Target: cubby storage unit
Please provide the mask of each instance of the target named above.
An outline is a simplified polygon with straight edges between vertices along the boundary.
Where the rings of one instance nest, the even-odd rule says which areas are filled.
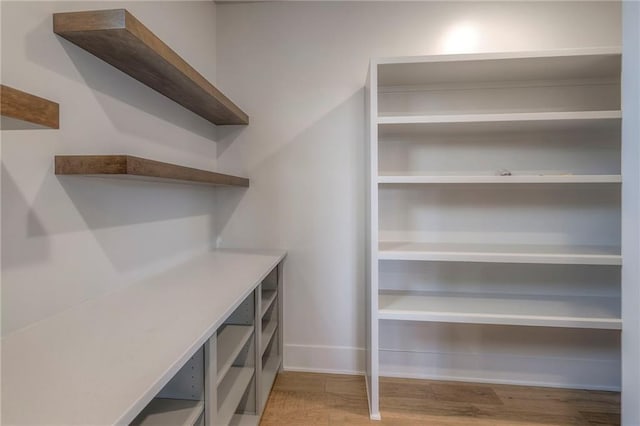
[[[249,179],[245,178],[156,161],[127,155],[67,155],[55,157],[55,175],[68,175],[133,179],[149,181],[159,181],[220,186],[232,186],[249,187]]]
[[[159,425],[173,426],[180,425],[201,425],[204,420],[204,377],[202,373],[204,366],[204,352],[202,348],[197,351],[131,423],[132,426]]]
[[[278,328],[281,315],[282,271],[285,252],[216,250],[184,263],[162,274],[82,304],[58,315],[2,338],[3,372],[3,423],[18,425],[47,424],[224,425],[257,425],[274,379],[281,366],[282,340],[271,338],[268,369],[263,368],[265,357],[262,350],[262,294],[276,294],[271,303],[272,316]],[[145,315],[140,315],[140,306],[145,306]]]
[[[366,372],[371,418],[380,418],[378,394],[379,375],[618,390],[620,383],[620,279],[621,251],[620,51],[615,49],[594,49],[429,56],[372,60],[367,81],[368,153],[367,169]]]
[[[261,285],[260,298],[260,320],[262,327],[259,362],[260,368],[260,387],[257,389],[260,393],[260,410],[263,411],[276,376],[282,365],[282,348],[283,348],[281,320],[282,316],[281,285],[282,280],[281,271],[275,269],[271,274],[267,276]]]
[[[21,91],[5,85],[0,85],[0,113],[2,120],[0,128],[4,130],[34,129],[43,128],[59,129],[59,104],[55,102]]]
[[[248,124],[250,118],[244,112],[153,33],[125,9],[105,10],[59,13],[53,14],[53,32],[73,43],[176,102],[196,114],[217,125],[238,124]]]

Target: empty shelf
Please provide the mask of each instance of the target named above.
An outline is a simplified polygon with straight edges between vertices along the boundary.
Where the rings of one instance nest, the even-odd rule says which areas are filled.
[[[215,124],[248,124],[248,116],[238,107],[153,33],[125,9],[62,13],[53,14],[53,31],[57,34],[169,98],[198,115]]]
[[[486,130],[488,123],[498,124],[497,128],[504,125],[510,128],[517,127],[518,123],[530,128],[535,121],[537,127],[541,128],[550,127],[554,128],[561,127],[574,127],[583,122],[600,122],[604,123],[619,122],[622,116],[620,109],[612,111],[580,111],[558,112],[534,112],[471,114],[458,114],[448,115],[444,114],[426,115],[385,115],[378,117],[378,125],[409,125],[413,126],[438,125],[448,126],[454,124],[461,129],[478,126],[478,130]]]
[[[245,178],[156,161],[127,155],[79,155],[75,156],[55,156],[55,175],[74,175],[121,178],[180,183],[199,184],[218,186],[234,186],[249,187],[249,180]]]
[[[215,422],[216,425],[225,425],[229,424],[235,413],[241,400],[253,377],[254,373],[254,368],[246,367],[232,367],[228,372],[227,376],[218,389],[219,402],[218,411],[218,416]]]
[[[474,82],[517,82],[580,79],[615,79],[620,77],[621,69],[621,48],[598,47],[585,49],[566,49],[555,52],[544,51],[524,52],[499,52],[441,55],[392,58],[383,58],[378,61],[378,86],[415,86],[439,84],[456,84]]]
[[[608,329],[621,329],[620,297],[590,297],[545,296],[458,294],[433,292],[419,295],[403,293],[383,293],[379,295],[379,306],[378,315],[379,319],[462,323],[508,325]]]
[[[4,85],[0,85],[0,113],[2,117],[1,127],[3,130],[34,129],[43,127],[57,129],[59,128],[59,104],[48,100]]]
[[[267,360],[263,367],[262,372],[262,387],[261,391],[262,393],[262,399],[263,403],[266,403],[268,396],[275,381],[278,372],[280,367],[281,357],[277,354],[272,354]]]
[[[621,183],[622,179],[621,175],[554,175],[550,174],[548,175],[512,175],[508,176],[488,175],[380,175],[378,178],[378,183],[383,184],[495,184],[537,184],[552,183],[567,184],[590,183]]]
[[[450,261],[508,263],[564,264],[621,265],[622,261],[619,247],[599,246],[528,245],[522,244],[473,244],[449,243],[397,242],[379,242],[379,259],[386,260]]]
[[[203,401],[158,398],[154,398],[151,402],[134,420],[131,424],[133,426],[159,426],[163,425],[170,426],[193,426],[203,412],[204,408]]]
[[[225,325],[219,333],[218,331],[217,342],[217,385],[219,385],[250,338],[254,330],[254,326],[232,325]]]
[[[278,293],[274,290],[262,290],[262,297],[261,301],[262,305],[261,317],[265,317],[264,316],[275,300]]]
[[[261,350],[260,354],[262,355],[264,354],[276,331],[278,324],[277,317],[272,317],[262,331]]]

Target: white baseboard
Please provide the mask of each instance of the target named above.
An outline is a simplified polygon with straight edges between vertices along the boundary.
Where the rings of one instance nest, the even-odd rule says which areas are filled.
[[[568,388],[616,391],[620,391],[620,361],[614,360],[580,359],[550,357],[485,354],[424,352],[407,352],[380,350],[380,376],[441,380]],[[365,353],[364,348],[290,344],[284,346],[284,370],[292,371],[364,375]]]
[[[287,371],[296,371],[341,374],[350,374],[359,375],[364,374],[364,356],[365,352],[363,348],[333,346],[288,344],[284,346],[284,356],[283,369]]]
[[[620,364],[619,360],[567,358],[486,353],[405,352],[386,350],[380,350],[380,376],[489,383],[599,390],[619,390],[621,381]]]

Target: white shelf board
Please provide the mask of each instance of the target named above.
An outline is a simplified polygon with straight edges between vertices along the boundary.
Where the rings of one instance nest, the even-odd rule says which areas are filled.
[[[516,175],[509,176],[487,175],[380,175],[378,178],[378,184],[490,184],[543,184],[547,183],[552,184],[556,183],[560,184],[599,183],[621,183],[622,179],[621,175],[574,175],[567,174],[563,175]]]
[[[136,418],[131,424],[131,426],[193,426],[201,415],[204,409],[204,405],[203,401],[173,399],[163,398],[154,398],[150,403]]]
[[[263,355],[275,333],[278,325],[277,318],[278,317],[274,316],[268,322],[266,327],[262,331],[262,337],[261,350],[260,354]]]
[[[383,115],[378,117],[378,125],[397,125],[401,124],[412,125],[448,125],[452,124],[461,125],[471,125],[489,123],[521,123],[536,122],[542,127],[558,122],[564,122],[573,125],[580,121],[600,121],[621,120],[622,115],[620,110],[612,111],[581,111],[555,112],[522,112],[508,113],[452,114],[418,115]]]
[[[282,251],[235,251],[219,250],[200,255],[158,275],[92,300],[2,338],[2,423],[18,425],[49,424],[79,425],[94,424],[129,424],[235,309],[261,282],[286,254]]]
[[[280,368],[281,361],[281,357],[277,354],[272,354],[267,360],[262,370],[262,387],[261,391],[263,396],[262,401],[266,403],[270,392],[272,387],[274,383],[278,372]]]
[[[218,333],[217,342],[217,385],[219,385],[250,338],[254,330],[254,326],[242,325],[224,325]]]
[[[411,57],[381,58],[376,60],[378,67],[378,86],[396,86],[421,85],[439,83],[454,83],[508,81],[536,81],[578,79],[619,78],[621,73],[621,49],[617,47],[606,47],[604,48],[574,49],[558,50],[554,52],[504,52],[421,56]]]
[[[254,368],[250,367],[232,367],[229,371],[225,379],[218,388],[219,401],[218,408],[218,415],[215,421],[215,425],[228,425],[233,417],[243,396],[247,389],[254,375]]]
[[[275,300],[278,293],[274,290],[262,290],[262,300],[261,298],[262,306],[261,317],[265,317],[264,316],[268,310]]]
[[[597,246],[532,245],[522,244],[435,243],[415,242],[386,242],[379,242],[378,258],[382,260],[450,261],[472,262],[509,263],[560,264],[609,265],[622,265],[622,260],[619,247]]]
[[[484,294],[442,293],[433,292],[420,294],[394,293],[380,293],[379,298],[378,318],[389,320],[423,321],[461,323],[530,326],[606,329],[620,330],[622,326],[619,297],[536,296]]]
[[[608,132],[613,135],[619,132],[621,120],[621,111],[591,111],[587,115],[577,112],[559,119],[547,119],[537,115],[530,121],[531,113],[487,114],[475,114],[471,117],[465,114],[420,116],[408,115],[397,116],[384,115],[385,121],[397,119],[403,122],[391,123],[381,123],[378,127],[380,142],[384,144],[386,138],[398,135],[419,135],[425,137],[432,135],[444,136],[457,135],[482,135],[509,133],[524,134],[539,132]],[[442,117],[453,121],[441,122]],[[393,141],[402,141],[408,139],[396,138]],[[499,121],[487,120],[491,118],[498,119]],[[581,138],[576,138],[578,144]]]
[[[249,414],[235,414],[232,418],[228,426],[255,426],[259,425],[260,420],[260,416]]]

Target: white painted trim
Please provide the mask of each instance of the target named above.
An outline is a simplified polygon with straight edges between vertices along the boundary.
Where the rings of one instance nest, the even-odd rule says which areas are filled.
[[[620,377],[619,364],[616,359],[581,359],[573,357],[541,356],[526,356],[513,354],[445,352],[435,351],[400,351],[380,349],[380,377],[396,377],[433,380],[516,385],[614,391],[620,391]],[[392,361],[396,368],[388,364]]]
[[[441,352],[405,352],[381,349],[380,354],[403,354],[407,356],[421,359],[422,371],[392,371],[380,360],[380,377],[401,377],[418,379],[533,386],[612,391],[620,391],[620,384],[602,384],[595,376],[604,375],[617,365],[617,361],[611,360],[583,359],[551,357],[525,357],[521,355],[498,354],[490,353],[480,354]],[[335,374],[364,375],[365,348],[314,345],[288,344],[284,349],[287,361],[283,368],[286,371]],[[528,376],[537,379],[510,379],[494,375],[495,370],[487,369],[487,376],[465,374],[465,366],[499,366],[510,362],[517,362],[521,365],[535,365],[544,366],[545,370],[524,372]],[[559,369],[569,372],[566,377],[580,377],[585,379],[581,382],[572,380],[549,380],[548,365],[557,365]],[[450,363],[453,359],[460,362],[459,374],[451,374],[451,369],[447,372],[441,367],[444,362]],[[376,419],[380,412],[370,414],[371,419]],[[593,372],[591,379],[584,374],[585,371]],[[359,359],[356,365],[348,360]],[[443,370],[444,374],[432,373]],[[431,367],[432,372],[424,372]],[[584,368],[587,364],[591,368]]]
[[[490,380],[483,378],[451,376],[447,375],[412,374],[397,373],[399,374],[385,373],[380,375],[382,377],[403,378],[421,380],[447,381],[471,383],[504,385],[527,386],[544,387],[566,389],[584,390],[585,387],[577,384],[573,384],[546,382],[523,382],[515,380],[500,380],[498,379]],[[596,386],[588,387],[588,390],[620,392],[620,386]]]
[[[640,226],[638,222],[640,211],[640,175],[638,171],[640,163],[640,26],[640,3],[633,1],[623,1],[623,22],[622,95],[623,118],[622,123],[622,172],[623,176],[622,195],[622,251],[625,261],[622,271],[622,316],[624,327],[622,335],[622,425],[640,425],[640,362],[640,314],[637,307],[640,302]]]
[[[364,374],[365,366],[365,348],[330,346],[316,345],[284,344],[285,363],[282,368],[286,371],[315,372],[323,373],[344,374]]]

